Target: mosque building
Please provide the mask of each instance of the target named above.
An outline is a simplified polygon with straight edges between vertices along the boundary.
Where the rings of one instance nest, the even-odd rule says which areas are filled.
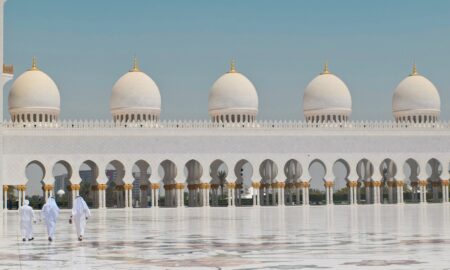
[[[393,91],[392,104],[393,121],[351,121],[352,103],[351,92],[345,83],[325,65],[323,71],[306,86],[303,97],[303,121],[258,121],[259,106],[257,89],[250,79],[240,72],[233,61],[229,70],[214,82],[209,92],[208,121],[161,121],[161,93],[155,81],[140,69],[136,58],[130,70],[117,80],[112,89],[110,101],[111,121],[94,120],[82,121],[60,120],[61,100],[58,85],[33,58],[30,69],[15,78],[8,96],[9,119],[1,123],[1,167],[0,182],[3,186],[0,209],[19,207],[27,195],[29,181],[35,181],[42,186],[42,197],[65,196],[69,204],[79,194],[86,197],[89,204],[98,208],[229,206],[233,207],[246,205],[265,206],[310,205],[310,192],[315,192],[312,182],[319,183],[325,189],[324,204],[333,205],[338,181],[344,182],[348,205],[415,202],[449,202],[450,124],[440,120],[440,96],[437,88],[414,67]],[[3,32],[0,32],[0,50],[3,69],[1,77],[2,87],[14,77],[14,67],[3,64]],[[39,179],[30,179],[26,169],[31,166],[40,171]],[[0,21],[3,25],[3,0],[0,0]]]

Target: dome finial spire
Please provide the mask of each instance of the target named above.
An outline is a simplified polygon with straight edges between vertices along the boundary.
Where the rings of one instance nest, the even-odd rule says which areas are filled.
[[[37,66],[37,60],[35,56],[33,56],[32,61],[32,65],[31,70],[35,71],[38,70],[39,70]]]
[[[236,70],[236,65],[234,57],[231,61],[230,68],[229,74],[230,73],[234,73],[238,72]]]
[[[326,61],[324,65],[323,72],[320,74],[330,74],[328,63],[328,61]]]
[[[413,72],[409,75],[413,76],[418,75],[420,74],[418,73],[416,64],[414,61],[412,71]]]
[[[138,72],[140,71],[138,63],[138,60],[136,56],[134,56],[133,61],[133,66],[131,70],[129,71],[132,72]]]

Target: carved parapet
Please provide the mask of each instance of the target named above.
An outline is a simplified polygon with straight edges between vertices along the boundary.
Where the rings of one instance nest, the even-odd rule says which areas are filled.
[[[252,182],[252,186],[254,189],[258,189],[261,188],[261,183],[259,182]]]
[[[442,180],[440,181],[442,186],[449,186],[450,182],[450,180]]]

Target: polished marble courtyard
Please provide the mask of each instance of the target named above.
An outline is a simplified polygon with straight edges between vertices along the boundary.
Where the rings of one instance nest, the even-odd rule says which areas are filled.
[[[296,207],[151,209],[114,210],[93,210],[93,216],[88,222],[87,232],[83,242],[76,241],[75,228],[68,223],[69,211],[63,211],[59,218],[56,241],[49,243],[46,239],[43,222],[35,225],[35,241],[23,243],[20,239],[17,212],[10,211],[3,215],[0,230],[0,269],[218,269],[450,269],[450,206],[440,204],[416,205],[397,205],[324,206]]]

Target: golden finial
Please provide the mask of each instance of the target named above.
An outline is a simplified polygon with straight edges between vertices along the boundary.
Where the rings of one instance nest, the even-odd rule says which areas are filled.
[[[330,74],[328,64],[328,62],[325,62],[323,70],[324,71],[320,74]]]
[[[36,71],[34,70],[39,70],[37,66],[37,62],[36,57],[33,57],[32,60],[32,65],[31,70]]]
[[[417,72],[417,67],[415,63],[413,63],[413,67],[412,72],[410,75],[411,76],[419,75],[418,70]]]
[[[133,68],[129,71],[132,72],[139,72],[140,70],[138,64],[138,62],[137,57],[134,57],[133,62]]]
[[[233,58],[230,65],[230,69],[229,73],[235,73],[237,72],[236,70],[236,66],[235,61]]]

